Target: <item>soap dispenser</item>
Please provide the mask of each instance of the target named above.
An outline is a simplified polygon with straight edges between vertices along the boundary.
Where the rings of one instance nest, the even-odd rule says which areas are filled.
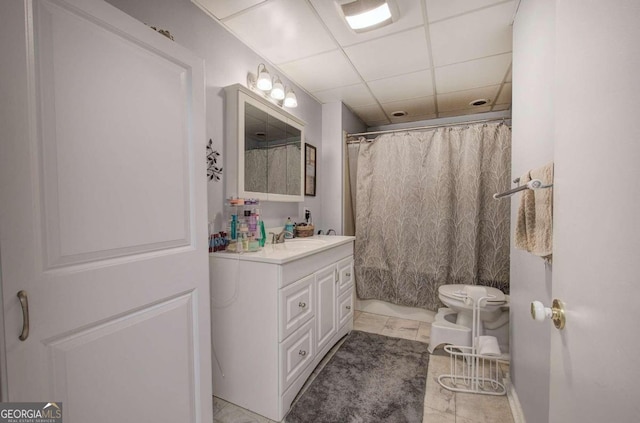
[[[293,237],[294,225],[290,217],[288,217],[284,227],[285,233],[285,235],[284,235],[286,239],[292,239]]]

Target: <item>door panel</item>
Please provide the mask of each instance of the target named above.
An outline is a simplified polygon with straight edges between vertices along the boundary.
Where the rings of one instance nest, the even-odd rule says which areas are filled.
[[[188,138],[187,109],[190,78],[189,65],[174,62],[169,55],[151,50],[151,46],[108,29],[106,22],[94,22],[54,3],[41,1],[34,4],[35,87],[39,109],[37,122],[38,148],[41,161],[41,197],[47,268],[181,246],[190,245],[190,213],[193,203],[189,190],[189,144],[182,142]]]
[[[638,252],[640,248],[640,199],[639,195],[640,129],[637,113],[640,108],[640,52],[638,48],[640,5],[636,0],[590,1],[567,0],[556,2],[556,74],[556,132],[555,155],[553,297],[563,301],[566,309],[566,328],[561,331],[551,329],[550,422],[640,422],[639,388],[640,368],[637,363],[639,308],[636,303],[640,292],[638,268]],[[608,107],[598,111],[588,104],[594,98]]]
[[[210,324],[207,249],[203,62],[183,48],[106,3],[96,0],[42,0],[4,3],[0,19],[0,54],[12,61],[2,63],[1,91],[5,98],[0,124],[7,133],[0,146],[0,251],[6,372],[2,372],[4,401],[64,401],[65,422],[156,421],[211,422]],[[20,289],[28,292],[31,329],[28,340],[18,341],[23,319],[16,294]],[[116,404],[111,413],[96,413],[105,404]]]

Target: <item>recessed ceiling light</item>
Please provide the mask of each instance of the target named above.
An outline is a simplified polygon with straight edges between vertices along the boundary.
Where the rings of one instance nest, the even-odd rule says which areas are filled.
[[[407,115],[407,112],[405,111],[395,111],[390,114],[395,117],[402,117]]]
[[[490,99],[477,99],[472,101],[468,104],[471,106],[482,106],[488,104],[490,101]]]
[[[340,9],[350,28],[357,32],[365,32],[385,26],[393,22],[397,16],[397,8],[393,2],[395,0],[362,0],[350,1],[338,0],[340,3]]]

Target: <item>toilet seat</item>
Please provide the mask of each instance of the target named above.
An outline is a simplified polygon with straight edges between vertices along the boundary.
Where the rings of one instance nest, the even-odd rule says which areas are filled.
[[[438,290],[438,294],[449,299],[459,301],[463,301],[467,294],[464,287],[471,285],[455,284],[441,285]],[[495,306],[503,304],[507,302],[507,298],[503,292],[496,288],[490,287],[483,287],[487,289],[487,293],[490,298],[486,300],[486,304]]]

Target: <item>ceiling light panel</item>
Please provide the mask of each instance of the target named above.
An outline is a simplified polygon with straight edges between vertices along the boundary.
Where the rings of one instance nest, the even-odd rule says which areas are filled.
[[[448,18],[499,3],[502,3],[506,0],[424,0],[426,3],[427,13],[429,22],[433,22]],[[514,8],[512,12],[516,12]]]
[[[336,44],[328,34],[321,22],[306,1],[294,0],[274,0],[262,4],[243,13],[232,17],[224,22],[236,36],[274,64],[280,64],[338,48]]]
[[[435,68],[436,90],[438,94],[501,84],[511,62],[511,53],[499,55],[441,67]]]
[[[398,18],[390,25],[379,28],[369,32],[356,33],[347,26],[344,19],[341,14],[338,4],[332,0],[310,0],[312,4],[326,25],[340,45],[344,47],[372,39],[377,38],[416,27],[423,24],[421,4],[421,0],[397,0]]]
[[[381,103],[384,103],[401,99],[405,99],[429,96],[434,94],[432,79],[432,75],[430,69],[373,81],[367,83],[372,92]]]
[[[281,65],[280,68],[290,78],[303,87],[308,91],[313,92],[355,84],[362,81],[361,79],[340,51],[336,50],[330,52],[324,53]]]
[[[429,68],[428,51],[424,29],[421,27],[391,35],[345,48],[345,52],[358,71],[366,81],[374,80],[412,72]]]
[[[374,29],[376,27],[381,27],[390,24],[393,20],[391,10],[387,1],[381,0],[371,0],[367,1],[356,0],[341,5],[342,10],[349,27],[357,32],[363,32]]]
[[[253,6],[254,6],[267,0],[192,0],[192,2],[211,15],[220,20]]]
[[[512,51],[512,30],[511,21],[513,14],[513,2],[509,2],[429,25],[434,64],[437,67]]]

